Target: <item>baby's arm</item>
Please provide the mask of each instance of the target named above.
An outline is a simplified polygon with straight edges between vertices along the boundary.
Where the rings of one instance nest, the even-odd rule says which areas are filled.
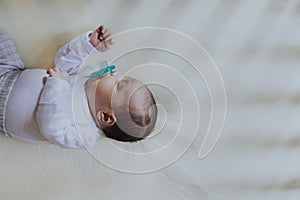
[[[110,34],[101,26],[89,35],[89,33],[84,34],[74,39],[60,49],[57,53],[55,61],[56,63],[56,68],[50,69],[46,72],[50,75],[46,79],[38,104],[36,116],[36,120],[39,128],[42,135],[52,143],[65,147],[72,148],[82,148],[86,146],[88,147],[92,145],[90,141],[89,144],[83,144],[79,137],[73,118],[67,115],[68,102],[65,101],[70,89],[69,76],[76,73],[86,57],[96,50],[101,51],[107,50],[112,43],[111,39],[109,38]]]
[[[108,50],[113,43],[111,37],[110,39],[110,34],[107,29],[104,28],[104,26],[101,26],[93,32],[88,32],[81,35],[72,40],[59,49],[56,55],[55,59],[55,63],[56,67],[64,69],[68,74],[72,75],[76,73],[84,61],[86,57],[90,55],[97,50],[101,52]]]
[[[49,142],[60,145],[60,146],[70,148],[83,148],[84,146],[79,137],[77,131],[75,124],[72,119],[66,114],[66,108],[68,103],[65,98],[68,93],[70,88],[69,79],[69,75],[61,69],[55,68],[54,69],[50,69],[46,72],[50,75],[49,76],[46,81],[38,104],[36,116],[36,120],[41,133]]]

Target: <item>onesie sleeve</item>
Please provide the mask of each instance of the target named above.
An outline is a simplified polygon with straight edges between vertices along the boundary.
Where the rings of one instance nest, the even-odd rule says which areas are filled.
[[[42,91],[39,102],[37,107],[36,120],[41,133],[49,142],[60,145],[61,147],[72,148],[82,148],[85,146],[78,135],[76,127],[72,116],[69,116],[66,109],[68,108],[67,104],[69,99],[66,94],[70,93],[69,92],[70,84],[65,80],[53,77],[48,77]]]
[[[61,47],[57,52],[55,58],[55,63],[56,67],[62,68],[64,70],[70,75],[72,75],[76,74],[79,69],[79,68],[83,63],[86,57],[96,52],[98,52],[97,51],[90,42],[89,39],[89,35],[93,32],[89,31],[75,38],[68,43]]]

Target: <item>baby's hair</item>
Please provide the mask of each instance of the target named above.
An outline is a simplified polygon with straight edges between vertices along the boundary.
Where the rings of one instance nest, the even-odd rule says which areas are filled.
[[[141,140],[147,137],[151,133],[154,128],[156,122],[157,116],[157,108],[155,100],[150,90],[145,86],[134,92],[130,99],[128,109],[123,109],[116,112],[117,121],[114,125],[107,127],[102,128],[102,130],[107,137],[120,141],[127,142],[132,142]],[[134,101],[135,93],[139,92],[139,90],[144,90],[146,96],[144,102],[137,103]],[[117,122],[121,120],[123,124],[127,124],[126,131],[121,129]],[[128,120],[128,118],[128,111],[130,115]],[[138,126],[140,128],[135,128]]]

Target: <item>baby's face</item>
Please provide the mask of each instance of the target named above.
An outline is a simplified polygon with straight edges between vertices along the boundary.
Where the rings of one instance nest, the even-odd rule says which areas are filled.
[[[109,73],[105,75],[98,80],[95,98],[95,103],[96,105],[100,105],[100,107],[108,107],[111,109],[113,104],[114,108],[128,106],[130,98],[135,90],[139,88],[145,85],[140,81],[131,77],[125,76],[122,75],[120,71],[116,70],[114,70]],[[143,93],[141,93],[142,97]]]

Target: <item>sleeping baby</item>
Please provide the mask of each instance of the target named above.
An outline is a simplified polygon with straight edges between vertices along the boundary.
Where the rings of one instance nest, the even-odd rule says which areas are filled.
[[[40,69],[24,69],[24,64],[17,53],[14,43],[4,34],[0,32],[0,132],[5,135],[32,142],[48,141],[66,148],[80,148],[93,146],[102,133],[112,139],[129,142],[141,140],[148,136],[154,128],[157,116],[157,107],[151,91],[144,83],[137,79],[123,75],[116,68],[98,76],[88,76],[82,85],[83,91],[74,89],[83,96],[83,103],[80,109],[73,105],[74,100],[72,95],[77,74],[85,59],[90,55],[97,52],[103,52],[109,49],[113,43],[109,31],[101,26],[94,31],[85,33],[77,37],[59,49],[55,58],[55,67],[48,70]],[[74,119],[74,108],[83,110],[89,120],[78,122]]]

